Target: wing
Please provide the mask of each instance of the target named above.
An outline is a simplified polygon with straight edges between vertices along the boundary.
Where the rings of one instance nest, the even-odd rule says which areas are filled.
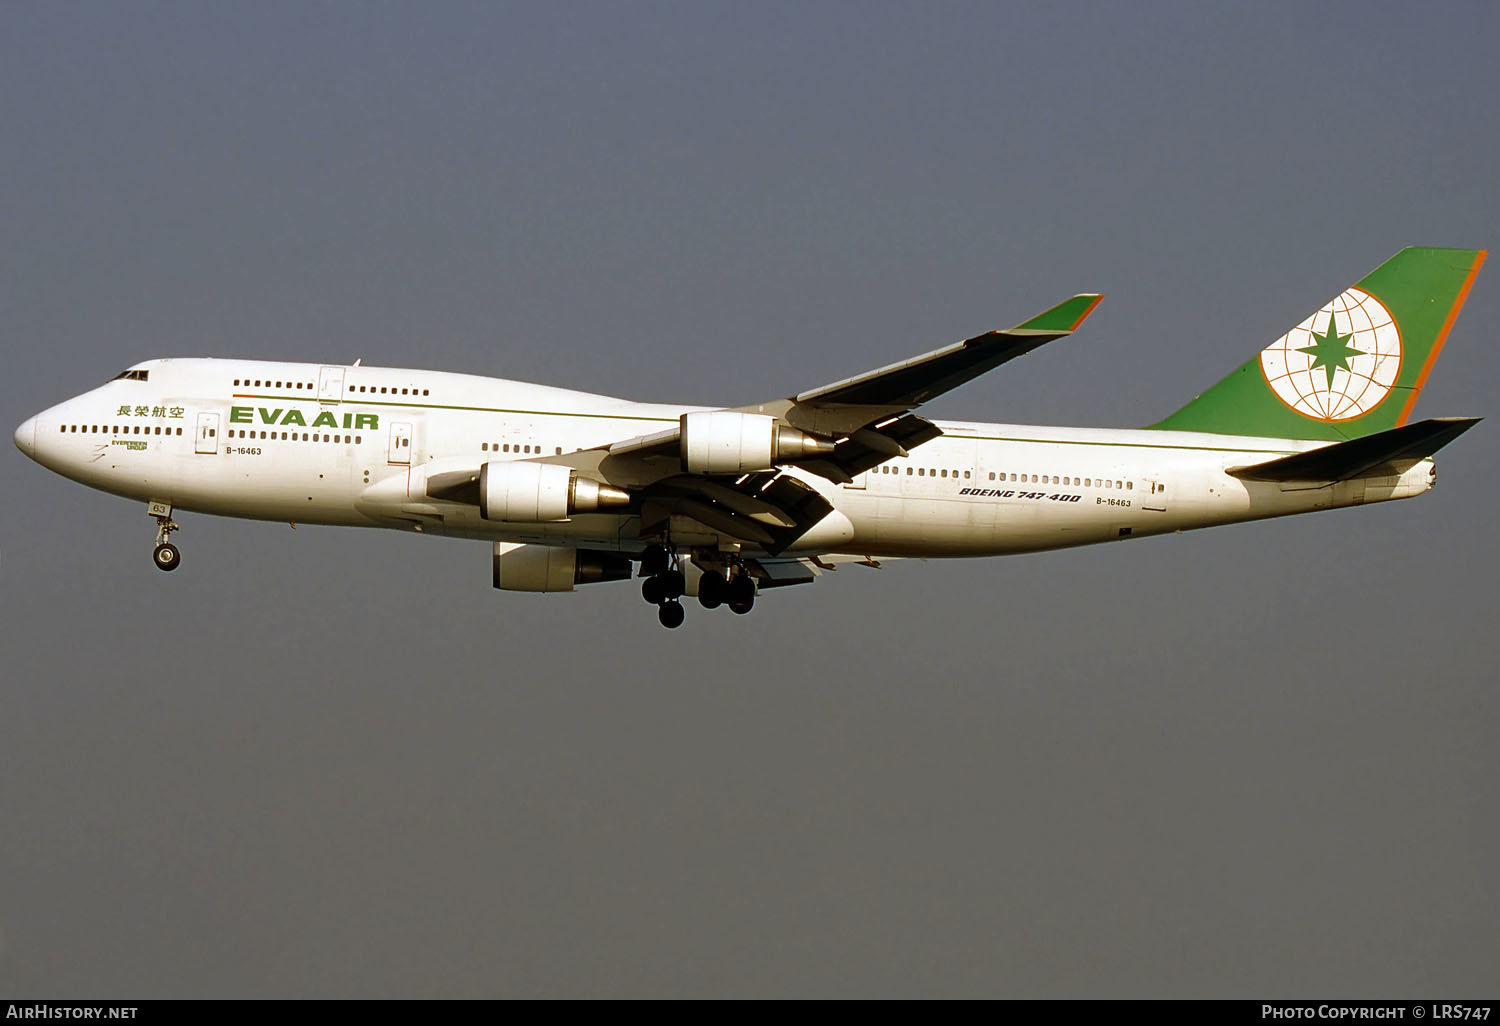
[[[899,363],[893,364],[799,394],[793,401],[798,405],[896,406],[906,410],[921,404],[1046,343],[1074,332],[1104,298],[1097,294],[1079,294],[1007,331],[992,331]]]
[[[684,455],[683,424],[649,435],[626,439],[594,449],[539,458],[536,462],[566,465],[586,476],[630,492],[630,512],[640,517],[640,538],[649,539],[674,530],[674,518],[684,518],[712,533],[741,541],[775,557],[830,513],[833,506],[814,488],[782,470],[791,465],[835,482],[850,482],[857,475],[941,435],[939,427],[911,411],[919,405],[1052,340],[1072,334],[1103,298],[1096,294],[1080,294],[1006,331],[994,331],[906,360],[782,399],[713,414],[743,414],[766,431],[789,431],[794,441],[769,462],[728,473],[699,472]],[[435,476],[429,484],[428,496],[451,501],[477,501],[477,472],[464,469]]]
[[[910,449],[942,433],[930,422],[910,412],[916,407],[1042,345],[1073,333],[1102,301],[1100,294],[1079,294],[1005,331],[992,331],[916,357],[782,399],[736,408],[735,412],[772,415],[781,422],[837,444],[834,453],[799,461],[798,465],[835,481],[846,481],[885,460],[906,455]],[[611,456],[645,461],[676,458],[681,444],[680,426],[628,440],[607,447]]]

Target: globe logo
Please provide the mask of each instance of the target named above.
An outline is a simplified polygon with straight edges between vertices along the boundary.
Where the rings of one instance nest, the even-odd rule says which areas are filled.
[[[1324,421],[1346,420],[1369,413],[1388,395],[1398,377],[1401,363],[1400,330],[1388,309],[1371,294],[1352,287],[1262,351],[1261,364],[1267,383],[1282,402],[1303,416]]]

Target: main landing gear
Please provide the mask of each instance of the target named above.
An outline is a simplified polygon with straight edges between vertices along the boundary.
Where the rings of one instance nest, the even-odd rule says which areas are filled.
[[[658,621],[669,630],[681,626],[685,619],[685,613],[679,600],[685,590],[685,574],[675,566],[676,556],[661,545],[651,545],[643,552],[641,571],[645,578],[642,583],[642,596],[647,602],[658,606]]]
[[[699,602],[706,609],[713,609],[725,604],[736,614],[746,614],[753,608],[756,592],[753,580],[742,566],[730,566],[731,576],[727,577],[717,570],[706,571],[699,582]]]
[[[646,602],[658,606],[658,619],[665,628],[675,629],[684,622],[685,614],[680,600],[685,591],[686,580],[675,553],[660,545],[651,545],[644,550],[641,561],[642,595]],[[725,604],[738,615],[750,612],[754,605],[756,594],[755,583],[742,562],[736,558],[726,564],[723,571],[715,569],[704,571],[698,582],[698,599],[704,609],[713,609]]]
[[[158,523],[156,543],[153,553],[153,562],[161,571],[173,571],[180,565],[181,557],[178,548],[169,541],[170,534],[180,528],[171,518],[171,506],[163,503],[152,502],[148,506],[148,512]]]

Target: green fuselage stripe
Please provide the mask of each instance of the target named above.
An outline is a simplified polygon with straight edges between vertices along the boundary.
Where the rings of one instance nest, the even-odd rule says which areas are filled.
[[[951,439],[967,439],[979,441],[993,441],[1038,444],[1132,448],[1165,449],[1188,451],[1243,453],[1263,453],[1283,455],[1294,454],[1298,450],[1278,449],[1253,449],[1238,447],[1181,445],[1111,441],[1070,440],[953,434],[944,433],[943,437]]]
[[[1177,445],[1137,442],[1070,440],[997,436],[980,436],[946,432],[942,437],[954,440],[995,441],[1012,443],[1158,449],[1168,450],[1286,455],[1294,454],[1299,450],[1279,449],[1253,449],[1221,446]],[[320,401],[321,405],[355,405],[508,414],[531,416],[572,417],[662,423],[677,423],[677,418],[654,417],[620,414],[603,414],[452,405],[448,404],[391,402],[350,399],[336,402]],[[309,397],[262,395],[235,393],[232,398],[308,402]]]
[[[232,399],[254,399],[276,401],[294,401],[306,403],[315,401],[324,406],[343,405],[383,406],[389,407],[514,414],[530,416],[554,416],[670,423],[677,423],[679,418],[654,417],[620,414],[607,414],[498,408],[425,403],[410,403],[359,399],[317,400],[307,396],[282,396],[233,393]]]

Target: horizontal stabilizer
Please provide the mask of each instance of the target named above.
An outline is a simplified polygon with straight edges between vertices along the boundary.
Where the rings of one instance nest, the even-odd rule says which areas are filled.
[[[1300,481],[1335,482],[1368,476],[1387,469],[1398,473],[1431,455],[1479,422],[1480,418],[1435,418],[1338,443],[1321,448],[1250,466],[1230,469],[1229,474],[1242,480],[1277,482]]]

